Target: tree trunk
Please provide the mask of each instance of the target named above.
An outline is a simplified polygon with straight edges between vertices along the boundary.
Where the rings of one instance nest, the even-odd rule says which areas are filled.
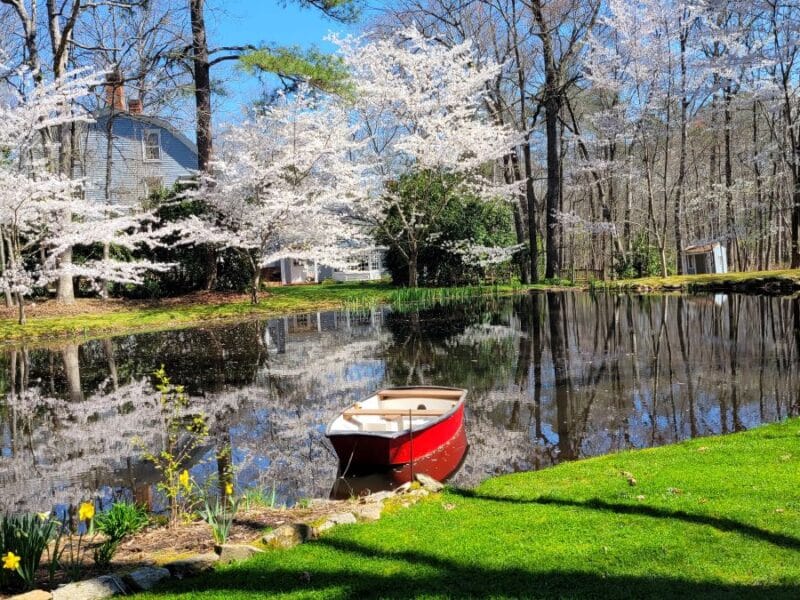
[[[252,280],[251,299],[251,303],[255,305],[258,304],[259,298],[259,294],[261,278],[261,268],[257,265],[255,265],[254,268]]]
[[[409,252],[408,261],[408,283],[409,287],[416,288],[418,287],[418,251],[416,246],[412,246]]]
[[[559,225],[557,217],[558,213],[560,196],[560,145],[558,129],[559,102],[554,92],[545,92],[548,96],[545,105],[547,172],[546,214],[545,218],[547,247],[546,252],[546,262],[545,279],[553,279],[558,275],[560,260],[560,244]]]
[[[686,55],[686,44],[688,32],[688,27],[684,22],[680,38],[680,75],[681,97],[680,128],[679,169],[677,189],[673,208],[676,261],[676,271],[678,275],[683,275],[683,243],[681,231],[681,219],[686,173],[687,135],[687,120],[689,100],[687,96],[686,81],[687,76]]]
[[[66,270],[68,273],[62,273],[58,278],[56,299],[59,303],[68,304],[74,304],[75,299],[74,292],[74,284],[73,277],[70,272],[72,265],[73,252],[72,248],[67,248],[58,258],[58,265],[60,270]],[[71,147],[65,148],[65,146],[71,146],[72,142],[72,138],[68,125],[63,125],[60,130],[59,172],[71,178],[72,151]],[[63,226],[68,227],[72,220],[72,211],[69,209],[62,214]]]
[[[0,225],[0,277],[5,273],[7,267],[5,247],[5,234],[2,225]],[[4,292],[6,306],[10,308],[13,304],[12,293],[7,287]]]
[[[729,86],[725,87],[724,94],[724,154],[725,186],[726,208],[726,223],[727,233],[730,237],[731,243],[729,252],[728,252],[731,270],[740,269],[740,258],[738,255],[738,243],[735,226],[735,218],[733,210],[733,195],[731,135],[732,119],[730,106],[731,102],[731,95]]]
[[[204,17],[204,0],[190,0],[190,12],[192,35],[193,63],[196,111],[196,137],[198,152],[198,167],[201,172],[208,172],[212,149],[212,128],[210,67]]]
[[[530,265],[531,282],[535,283],[539,281],[538,264],[538,248],[536,211],[537,201],[533,185],[532,161],[530,143],[527,135],[523,145],[523,155],[526,179],[526,200],[528,208],[528,224],[527,222]]]
[[[539,30],[538,35],[542,45],[542,54],[545,76],[543,103],[545,110],[547,173],[546,211],[545,217],[547,246],[546,251],[546,265],[545,278],[552,279],[558,274],[560,263],[560,231],[557,216],[560,204],[561,191],[560,144],[558,122],[563,91],[561,85],[559,68],[556,63],[551,37],[551,30],[545,18],[541,0],[534,0],[530,6]]]
[[[26,325],[26,317],[24,303],[24,299],[22,295],[18,293],[17,295],[18,317],[18,321],[19,325]]]
[[[525,218],[530,209],[523,194],[518,194],[518,200],[514,205],[514,209],[513,213],[517,243],[522,244],[526,243]],[[516,152],[504,156],[505,177],[506,183],[510,184],[521,181],[521,175],[519,167],[519,161]],[[531,283],[527,253],[520,251],[514,257],[520,271],[520,277],[523,284]]]
[[[800,166],[795,166],[793,170],[792,206],[791,213],[791,268],[795,269],[800,267],[800,246],[798,243],[798,230],[800,227],[800,172],[799,174]]]
[[[218,254],[217,249],[208,243],[204,248],[204,274],[205,278],[204,289],[207,291],[211,291],[216,287],[217,279],[217,258]]]
[[[58,277],[56,298],[58,302],[65,304],[74,304],[75,300],[74,293],[73,278],[69,272],[72,266],[72,249],[70,248],[60,255],[58,262],[59,269],[68,271],[67,273],[63,273]]]
[[[198,167],[202,174],[209,171],[212,154],[212,118],[210,65],[204,16],[204,0],[189,0],[192,35],[193,62],[196,112],[196,141],[198,152]],[[217,278],[217,249],[207,244],[205,251],[205,278],[204,289],[210,291],[215,287]]]

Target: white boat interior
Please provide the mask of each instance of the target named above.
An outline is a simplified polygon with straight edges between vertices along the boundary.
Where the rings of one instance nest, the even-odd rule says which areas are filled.
[[[389,433],[420,429],[447,413],[459,403],[465,394],[465,390],[416,387],[405,389],[385,389],[343,411],[330,425],[328,433],[384,432]]]

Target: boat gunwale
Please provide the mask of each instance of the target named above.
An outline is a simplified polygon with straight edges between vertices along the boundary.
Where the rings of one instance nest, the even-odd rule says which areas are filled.
[[[360,402],[356,402],[344,408],[338,412],[336,417],[328,423],[325,432],[326,438],[337,437],[359,437],[395,439],[407,435],[420,433],[444,421],[449,418],[461,407],[463,407],[468,390],[464,388],[451,387],[447,386],[438,386],[426,385],[424,386],[402,386],[387,388],[383,388],[368,395],[368,399],[378,395],[381,391],[400,390],[410,390],[427,389],[457,391],[462,393],[452,408],[435,419],[433,419],[418,429],[410,428],[395,432],[382,432],[378,431],[372,432],[362,431],[346,432],[348,431],[332,432],[331,428],[335,422],[339,420],[343,413],[351,408]]]

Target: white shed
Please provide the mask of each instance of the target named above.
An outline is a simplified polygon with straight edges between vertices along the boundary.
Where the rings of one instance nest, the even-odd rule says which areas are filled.
[[[706,244],[700,244],[688,246],[684,249],[683,259],[684,273],[689,274],[705,274],[728,273],[727,249],[719,242],[711,242]]]

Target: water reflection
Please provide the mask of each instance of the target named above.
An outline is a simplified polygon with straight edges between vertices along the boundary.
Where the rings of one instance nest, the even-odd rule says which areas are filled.
[[[494,473],[542,468],[562,460],[666,443],[693,436],[735,431],[799,412],[800,299],[735,296],[666,297],[557,293],[526,295],[512,300],[397,313],[384,309],[360,313],[325,312],[235,325],[126,336],[49,348],[18,347],[0,352],[0,511],[38,510],[75,502],[96,492],[106,497],[123,493],[152,498],[153,470],[138,461],[137,443],[160,449],[166,436],[148,374],[162,363],[173,380],[186,385],[194,406],[208,414],[212,435],[193,470],[199,478],[225,468],[214,458],[230,443],[239,486],[276,487],[280,499],[326,495],[336,479],[337,460],[324,441],[324,425],[338,410],[384,385],[445,385],[469,388],[466,427],[471,448],[453,481],[469,486]]]

